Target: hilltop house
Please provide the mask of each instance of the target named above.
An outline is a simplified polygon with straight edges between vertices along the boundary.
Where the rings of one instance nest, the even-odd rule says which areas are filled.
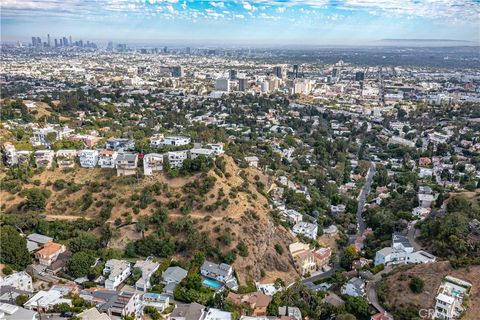
[[[99,152],[96,150],[92,150],[87,149],[79,151],[79,158],[80,166],[84,168],[93,168],[97,165],[99,157]]]
[[[12,144],[8,142],[6,142],[3,146],[3,151],[5,163],[8,166],[10,166],[18,164],[17,152],[15,146]]]
[[[116,159],[118,155],[117,151],[113,150],[100,150],[99,155],[98,165],[102,168],[115,168],[116,163]]]
[[[142,304],[140,300],[140,295],[137,293],[125,291],[99,290],[83,290],[81,296],[86,300],[96,305],[96,306],[101,312],[105,312],[116,319],[128,315],[133,315],[135,319],[141,319],[140,311]]]
[[[463,280],[450,276],[446,276],[443,280],[437,291],[437,294],[435,298],[435,312],[433,316],[434,319],[441,319],[450,320],[459,319],[465,310],[465,307],[463,303],[465,297],[469,296],[472,284]]]
[[[206,277],[212,278],[218,281],[223,283],[230,289],[236,291],[238,288],[238,284],[236,279],[233,273],[233,268],[229,265],[224,263],[218,264],[212,263],[214,262],[205,261],[202,265],[200,270],[202,275]]]
[[[135,147],[135,145],[133,141],[129,139],[123,138],[111,138],[106,141],[105,147],[107,150],[122,151],[132,151]]]
[[[20,271],[22,272],[16,272],[4,277],[0,276],[0,288],[6,286],[12,287],[18,290],[20,290],[28,292],[33,292],[33,289],[32,278],[29,274],[24,271]]]
[[[412,263],[412,264],[433,262],[437,259],[433,255],[422,250],[416,251],[414,249],[407,237],[399,234],[393,234],[392,239],[392,247],[386,247],[376,252],[374,263],[375,265],[384,264],[391,264]]]
[[[177,306],[168,317],[167,320],[205,320],[205,306],[199,304],[194,302],[195,303],[185,304]]]
[[[103,270],[103,275],[109,277],[105,281],[105,288],[112,290],[116,290],[118,286],[129,277],[131,273],[130,262],[123,260],[111,259],[107,261]]]
[[[172,136],[168,137],[164,137],[161,141],[161,145],[164,146],[184,146],[190,144],[191,140],[189,137],[179,136]]]
[[[115,161],[116,166],[117,170],[117,176],[122,176],[133,175],[136,173],[136,169],[138,164],[138,154],[128,153],[119,153]]]
[[[52,150],[37,150],[39,151],[35,151],[34,156],[35,163],[38,168],[51,168],[54,160],[55,152]]]
[[[180,151],[171,151],[167,153],[169,163],[172,169],[173,168],[178,168],[182,167],[183,163],[183,161],[187,159],[188,157],[188,151],[184,150]]]
[[[144,306],[151,306],[158,310],[156,311],[163,312],[167,307],[168,309],[169,305],[170,300],[169,296],[153,292],[148,292],[143,294],[142,301]]]
[[[258,291],[258,292],[242,294],[238,294],[231,292],[228,295],[227,299],[231,302],[236,305],[247,305],[251,311],[251,315],[259,317],[260,316],[267,316],[267,308],[271,301],[272,301],[272,297],[264,294],[264,293]]]
[[[162,282],[165,286],[164,291],[169,294],[173,294],[174,291],[177,285],[187,276],[188,272],[188,271],[183,269],[183,268],[176,266],[172,267],[168,267],[162,274]]]
[[[164,155],[165,154],[151,153],[149,154],[144,155],[143,161],[144,175],[148,176],[153,174],[153,172],[163,171],[163,167]]]
[[[342,286],[341,293],[345,295],[348,295],[354,297],[360,297],[365,296],[365,283],[362,279],[355,277],[353,277],[346,283]]]
[[[255,156],[249,156],[244,158],[248,165],[254,167],[258,168],[258,166],[259,158]]]
[[[57,164],[60,169],[71,168],[75,167],[75,160],[77,156],[77,151],[75,150],[58,150],[56,153],[56,158]]]
[[[212,158],[216,156],[216,154],[215,150],[211,149],[203,148],[193,148],[189,150],[191,158],[194,159],[202,155],[208,158]]]

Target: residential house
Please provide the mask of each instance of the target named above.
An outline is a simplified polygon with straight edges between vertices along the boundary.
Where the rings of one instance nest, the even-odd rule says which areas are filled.
[[[295,210],[291,209],[287,209],[289,210],[283,210],[282,213],[285,218],[286,221],[290,223],[295,224],[302,221],[303,219],[303,215],[299,212]]]
[[[17,152],[15,146],[12,144],[8,142],[6,142],[3,146],[3,152],[5,164],[8,166],[10,166],[18,164]]]
[[[178,168],[182,167],[183,163],[183,161],[187,159],[188,157],[188,151],[184,150],[180,150],[182,151],[171,151],[167,153],[169,163],[172,169],[173,168]]]
[[[199,156],[204,156],[208,158],[212,158],[216,156],[216,154],[215,150],[211,149],[203,148],[193,148],[189,150],[191,158],[194,159],[198,157]]]
[[[105,312],[113,317],[122,317],[128,315],[133,315],[135,319],[141,319],[141,308],[142,304],[140,299],[140,295],[136,293],[127,291],[120,291],[120,292],[109,290],[101,290],[93,289],[91,290],[84,290],[80,296],[86,300],[96,305],[96,306],[101,312]]]
[[[34,156],[35,163],[38,168],[51,168],[53,164],[55,153],[53,150],[37,150],[39,151],[35,151]]]
[[[244,158],[248,165],[254,167],[258,168],[259,160],[259,158],[255,156],[249,156]]]
[[[124,138],[111,138],[107,140],[105,145],[105,149],[109,150],[120,151],[130,151],[134,150],[135,146],[134,142],[132,140]]]
[[[466,309],[463,303],[465,298],[469,296],[471,290],[472,284],[466,281],[450,276],[446,276],[443,280],[437,291],[437,294],[435,298],[435,305],[433,319],[439,319],[450,320],[459,319]]]
[[[16,305],[5,303],[0,303],[0,319],[3,320],[37,320],[37,312],[26,309]]]
[[[236,279],[234,275],[232,266],[224,263],[218,264],[212,263],[214,262],[205,261],[202,265],[200,270],[202,275],[206,277],[212,278],[218,281],[223,283],[230,289],[236,291],[238,288],[238,284]]]
[[[168,267],[162,274],[162,282],[165,286],[164,291],[169,294],[173,294],[174,291],[177,285],[187,276],[188,272],[188,271],[180,267],[176,266],[172,267]]]
[[[33,310],[41,312],[46,312],[52,309],[56,306],[62,303],[65,303],[72,306],[71,299],[63,298],[64,294],[60,291],[54,289],[50,289],[49,291],[42,290],[38,292],[25,303],[24,307],[29,310]]]
[[[162,141],[161,142],[162,146],[184,146],[190,144],[191,140],[189,137],[179,136],[171,136],[167,137],[164,137]]]
[[[365,296],[365,283],[362,279],[355,277],[353,277],[346,283],[342,286],[341,293],[345,295],[348,295],[354,297],[361,297]]]
[[[116,166],[117,170],[117,176],[124,176],[133,175],[136,173],[136,169],[138,164],[138,154],[128,153],[119,153],[115,161]]]
[[[318,228],[318,224],[316,223],[302,222],[298,222],[293,226],[292,230],[295,235],[302,235],[308,238],[315,240],[317,239]]]
[[[94,307],[91,308],[86,310],[82,312],[77,314],[76,317],[82,320],[111,320],[111,318],[105,313],[101,313]]]
[[[20,165],[24,164],[28,164],[31,158],[32,151],[31,153],[31,151],[21,150],[23,151],[18,151],[16,152],[17,162]]]
[[[143,160],[144,175],[148,176],[153,174],[153,172],[163,171],[164,154],[152,153],[144,155]]]
[[[191,303],[189,304],[184,304],[177,306],[167,318],[169,320],[204,320],[205,315],[206,311],[205,310],[205,306],[197,303]]]
[[[117,151],[113,150],[100,150],[99,154],[98,165],[102,168],[115,168],[116,164],[116,160],[118,155]]]
[[[433,175],[433,169],[420,167],[419,169],[419,173],[418,175],[420,179],[431,178]]]
[[[146,259],[148,260],[141,261],[137,261],[134,266],[134,268],[138,268],[140,269],[142,274],[135,284],[136,291],[137,290],[145,292],[152,287],[150,281],[150,279],[155,272],[156,272],[160,265],[159,263]]]
[[[209,308],[206,313],[204,319],[205,320],[230,320],[232,319],[232,315],[230,312],[224,311],[217,309],[213,308]]]
[[[346,208],[347,207],[343,204],[338,204],[340,205],[331,205],[330,210],[332,216],[337,216],[337,215],[345,212]]]
[[[112,290],[116,290],[118,286],[126,280],[131,273],[130,262],[123,260],[111,259],[107,261],[103,270],[103,275],[109,277],[105,281],[105,288]]]
[[[99,156],[99,151],[95,150],[93,150],[85,149],[78,152],[79,158],[80,166],[84,168],[92,168],[96,167],[98,162]]]
[[[71,252],[67,250],[66,251],[58,255],[57,259],[50,264],[46,269],[49,273],[56,274],[61,271],[64,271],[66,267],[68,262],[72,256],[72,252]]]
[[[321,269],[328,265],[330,259],[331,253],[331,248],[321,248],[317,250],[311,249],[309,245],[301,242],[297,242],[289,245],[289,250],[291,255],[300,274],[303,276],[311,275],[312,273]]]
[[[48,243],[52,242],[53,238],[39,234],[35,233],[34,233],[27,236],[27,246],[28,250],[30,253],[35,251],[43,247]]]
[[[434,262],[437,258],[424,250],[415,251],[413,246],[410,243],[407,237],[399,234],[393,234],[392,239],[392,246],[384,248],[376,252],[374,263],[375,265],[384,264],[384,265],[391,264],[409,263],[413,264]]]
[[[162,312],[169,307],[170,298],[168,296],[157,293],[152,292],[148,292],[143,294],[142,301],[144,306],[151,306],[158,310],[160,312]]]
[[[216,156],[220,155],[224,153],[224,144],[222,143],[209,143],[211,144],[207,144],[210,148],[214,150]]]
[[[8,286],[16,289],[28,292],[33,292],[33,289],[32,278],[29,274],[24,271],[20,271],[22,272],[16,272],[10,275],[4,277],[0,276],[0,287]]]
[[[283,317],[284,316],[289,317],[291,318],[287,320],[293,319],[292,318],[296,320],[302,320],[302,317],[300,309],[298,307],[288,306],[281,306],[279,307],[278,308],[278,314]]]
[[[31,144],[36,147],[41,146],[47,147],[51,146],[52,143],[58,139],[58,133],[56,129],[51,126],[46,126],[48,127],[34,129],[33,132],[32,136],[30,139]]]
[[[48,266],[52,264],[57,259],[60,254],[66,251],[66,247],[64,245],[53,242],[48,242],[39,250],[35,252],[35,257],[39,262],[41,265]]]
[[[60,169],[70,168],[74,168],[75,164],[75,160],[77,156],[77,151],[75,150],[67,150],[63,149],[65,150],[58,150],[56,153],[56,158],[57,164]]]
[[[248,315],[259,316],[267,316],[267,308],[271,301],[272,301],[272,297],[264,294],[264,293],[257,291],[258,292],[242,294],[238,294],[231,292],[228,295],[227,299],[231,302],[236,305],[247,305],[252,314]]]

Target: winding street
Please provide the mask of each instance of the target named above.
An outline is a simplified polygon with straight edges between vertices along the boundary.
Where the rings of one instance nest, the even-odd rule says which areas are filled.
[[[362,235],[365,230],[366,226],[365,220],[362,215],[366,201],[366,199],[370,191],[374,175],[376,171],[376,166],[375,162],[371,161],[369,169],[366,176],[366,181],[357,199],[358,204],[357,207],[356,217],[357,223],[357,230],[356,234],[349,236],[349,244],[354,243],[357,236]],[[327,278],[333,274],[336,270],[340,269],[340,259],[337,260],[339,261],[335,263],[329,271],[304,279],[302,282],[306,284],[313,284],[316,280]],[[339,253],[339,259],[343,254],[343,248]]]

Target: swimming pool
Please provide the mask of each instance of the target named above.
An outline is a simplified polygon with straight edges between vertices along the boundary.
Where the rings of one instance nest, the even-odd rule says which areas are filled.
[[[204,278],[202,282],[202,284],[206,286],[216,290],[222,287],[223,285],[223,284],[215,280],[207,278]]]

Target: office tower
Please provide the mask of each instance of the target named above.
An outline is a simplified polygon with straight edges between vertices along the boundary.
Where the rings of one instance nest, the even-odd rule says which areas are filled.
[[[68,39],[65,37],[63,37],[63,46],[68,46]]]
[[[58,47],[58,39],[54,39],[54,46],[57,47]]]
[[[59,42],[60,47],[64,46],[63,45],[63,39],[61,38],[60,37]]]
[[[337,78],[339,75],[338,69],[337,68],[333,68],[332,71],[332,78]]]
[[[69,45],[72,46],[72,38],[73,37],[69,36]]]
[[[50,34],[47,34],[47,44],[49,48],[51,45]]]
[[[215,90],[220,91],[226,91],[226,92],[230,91],[230,84],[229,79],[224,78],[220,78],[216,80],[215,86]]]
[[[183,77],[183,70],[182,66],[173,66],[171,69],[172,77]]]
[[[190,55],[191,53],[191,48],[190,47],[186,47],[186,54]]]
[[[276,66],[275,68],[274,66],[273,72],[275,76],[279,78],[283,78],[283,70],[281,66]]]
[[[239,81],[239,91],[246,91],[248,88],[248,80],[244,78],[240,78],[238,81]]]
[[[112,41],[109,41],[107,45],[107,50],[109,51],[113,50],[113,45]]]
[[[229,79],[232,80],[236,80],[237,78],[237,71],[233,69],[229,70]]]
[[[83,47],[83,40],[79,40],[78,43],[79,47]],[[89,42],[88,40],[87,42]]]
[[[365,76],[364,72],[360,71],[359,71],[355,73],[355,81],[363,81],[365,77]]]
[[[168,51],[168,49],[166,45],[163,49],[163,53],[167,53]]]
[[[35,47],[36,45],[36,37],[32,37],[32,46]]]
[[[42,46],[42,41],[40,37],[35,38],[37,39],[36,42],[37,42],[37,46]]]
[[[298,78],[299,69],[299,65],[295,64],[294,66],[293,64],[293,74],[295,78]]]

